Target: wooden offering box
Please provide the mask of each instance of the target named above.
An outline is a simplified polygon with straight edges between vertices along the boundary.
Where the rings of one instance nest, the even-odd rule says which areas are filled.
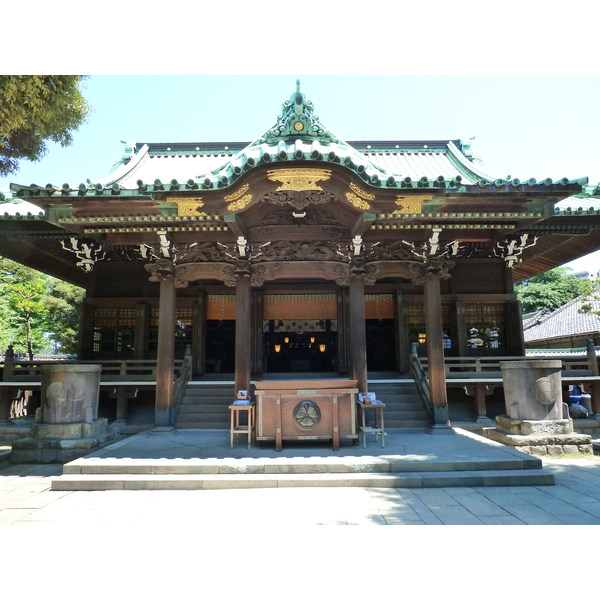
[[[336,379],[332,380],[310,380],[260,381],[255,383],[257,408],[256,417],[256,441],[276,440],[276,451],[282,451],[282,440],[333,440],[333,450],[338,450],[342,439],[358,440],[356,420],[356,380]]]

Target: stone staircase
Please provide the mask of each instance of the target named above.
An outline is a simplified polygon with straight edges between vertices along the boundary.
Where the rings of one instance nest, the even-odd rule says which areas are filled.
[[[234,384],[229,381],[190,381],[186,389],[183,398],[175,417],[175,428],[180,429],[228,429],[230,417],[228,407],[234,399]],[[420,429],[428,426],[427,414],[412,379],[398,380],[382,380],[369,381],[369,391],[376,393],[378,399],[385,403],[385,428]]]
[[[415,383],[411,378],[404,380],[380,380],[370,381],[368,385],[369,392],[375,392],[377,399],[385,403],[385,427],[403,429],[421,429],[428,426],[428,417],[424,406],[420,398]]]
[[[174,426],[178,429],[229,429],[230,423],[230,416],[228,407],[234,399],[234,383],[227,381],[214,381],[206,382],[190,381],[187,386],[182,401],[176,414]]]

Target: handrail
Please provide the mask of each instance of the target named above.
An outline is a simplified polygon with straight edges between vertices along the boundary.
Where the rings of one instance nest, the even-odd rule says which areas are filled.
[[[191,377],[191,357],[186,356],[183,361],[177,377],[175,380],[173,390],[173,404],[172,417],[173,421],[170,425],[174,425],[176,416],[184,396],[187,385]]]
[[[129,379],[155,381],[157,360],[109,360],[87,361],[58,361],[52,362],[53,365],[68,364],[102,364],[101,379],[119,380],[125,381]],[[5,363],[4,370],[4,381],[41,381],[41,367],[49,365],[48,361],[19,361],[14,362],[12,369]],[[184,360],[175,360],[174,365],[174,375],[178,375]]]
[[[500,362],[533,360],[531,357],[523,356],[509,356],[497,357],[445,357],[445,373],[446,379],[458,378],[458,379],[478,377],[501,377],[501,371]],[[594,375],[593,367],[586,358],[575,356],[561,356],[563,375],[568,376],[583,376]],[[427,372],[427,358],[425,357],[418,360],[423,369]],[[542,356],[538,359],[543,360]]]
[[[416,354],[411,354],[411,370],[413,377],[419,396],[425,407],[429,419],[432,424],[434,421],[433,407],[432,405],[428,379],[427,374],[419,358]]]

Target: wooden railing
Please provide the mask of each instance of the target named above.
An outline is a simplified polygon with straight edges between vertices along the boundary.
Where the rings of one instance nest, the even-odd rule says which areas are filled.
[[[456,379],[483,378],[502,378],[500,362],[532,360],[562,360],[563,377],[584,377],[596,375],[586,356],[553,355],[552,357],[539,357],[534,358],[525,356],[485,357],[445,357],[445,374],[447,380]],[[427,374],[427,357],[418,359],[423,369]]]
[[[433,408],[431,400],[428,377],[426,371],[423,366],[417,355],[413,354],[411,357],[411,370],[417,389],[419,395],[425,407],[430,422],[433,422]]]
[[[188,383],[191,377],[191,357],[186,357],[183,361],[177,377],[174,383],[173,396],[173,406],[172,415],[173,425]]]
[[[102,364],[101,381],[143,381],[156,382],[157,360],[128,360],[90,361],[54,361],[50,363],[46,361],[27,361],[17,360],[11,365],[5,362],[3,377],[3,381],[32,382],[41,380],[41,367],[50,364],[56,365],[63,364]],[[176,359],[175,363],[174,376],[177,377],[184,361]]]

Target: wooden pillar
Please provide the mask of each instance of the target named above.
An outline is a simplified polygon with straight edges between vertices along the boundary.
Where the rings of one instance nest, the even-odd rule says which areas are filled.
[[[425,276],[424,285],[424,293],[428,364],[428,371],[431,400],[434,412],[434,425],[448,426],[448,417],[447,398],[443,344],[443,337],[440,284],[440,275],[435,273],[429,273]]]
[[[173,421],[172,409],[173,399],[174,358],[175,336],[176,298],[175,278],[171,275],[165,275],[161,278],[160,286],[157,365],[156,382],[155,425],[159,427],[171,426]]]
[[[192,376],[198,376],[204,374],[206,355],[206,324],[207,300],[205,291],[201,290],[198,294],[197,300],[194,305],[193,316],[192,351]]]
[[[367,374],[366,330],[365,317],[365,306],[364,279],[359,276],[351,275],[349,287],[350,294],[350,334],[352,365],[352,378],[357,380],[357,387],[360,393],[368,393]]]
[[[395,305],[394,309],[395,321],[395,338],[396,360],[396,368],[398,372],[403,373],[410,371],[410,349],[408,341],[408,330],[406,320],[402,290],[397,289],[394,295]]]
[[[252,323],[251,330],[251,372],[260,375],[263,373],[263,308],[263,292],[260,288],[252,292],[251,296],[252,300],[251,305],[251,319]]]
[[[251,365],[251,295],[250,278],[246,275],[240,275],[237,280],[236,287],[236,322],[235,345],[235,390],[250,390]]]
[[[339,374],[348,373],[350,368],[349,361],[349,340],[348,307],[348,294],[346,289],[337,289],[337,362],[336,369]]]

